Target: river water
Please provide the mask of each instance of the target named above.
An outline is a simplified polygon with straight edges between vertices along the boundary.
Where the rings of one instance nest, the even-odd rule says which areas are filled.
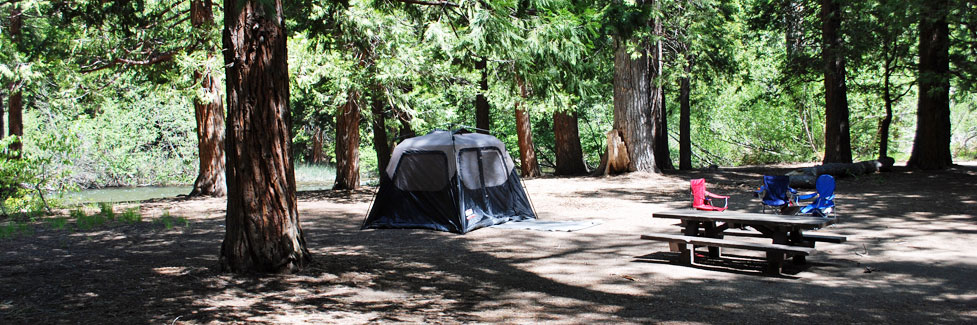
[[[192,187],[188,185],[183,185],[179,186],[154,186],[132,187],[118,187],[112,188],[90,189],[65,194],[63,200],[66,204],[81,204],[107,202],[116,202],[137,201],[160,198],[170,198],[190,193]],[[298,183],[298,191],[309,191],[326,190],[331,189],[333,183]]]

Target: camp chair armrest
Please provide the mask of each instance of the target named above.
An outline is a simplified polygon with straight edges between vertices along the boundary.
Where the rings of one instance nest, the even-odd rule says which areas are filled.
[[[730,197],[728,196],[719,195],[706,191],[705,194],[710,197],[716,198],[720,198],[727,199]]]
[[[818,194],[816,193],[812,193],[810,194],[809,194],[797,196],[797,200],[809,200],[814,198],[818,196]]]
[[[797,190],[790,187],[787,187],[788,191],[792,194],[797,194]]]

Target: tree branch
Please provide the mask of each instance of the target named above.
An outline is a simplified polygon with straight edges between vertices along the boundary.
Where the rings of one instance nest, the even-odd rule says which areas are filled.
[[[88,73],[110,68],[119,64],[137,66],[142,66],[155,64],[168,61],[173,59],[174,55],[187,48],[180,48],[174,50],[151,56],[149,58],[142,60],[136,60],[124,58],[117,58],[100,66],[86,68],[80,71],[83,73]]]
[[[457,4],[449,1],[435,1],[413,0],[390,0],[392,1],[405,3],[412,4],[422,5],[435,6],[440,6],[461,7]]]

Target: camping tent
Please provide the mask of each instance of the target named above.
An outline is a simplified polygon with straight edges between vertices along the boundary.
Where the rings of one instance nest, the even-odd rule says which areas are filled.
[[[523,220],[536,218],[510,157],[501,141],[490,135],[471,133],[464,131],[433,131],[423,136],[407,139],[396,147],[389,164],[380,176],[380,187],[362,228],[424,228],[461,233],[513,220]]]

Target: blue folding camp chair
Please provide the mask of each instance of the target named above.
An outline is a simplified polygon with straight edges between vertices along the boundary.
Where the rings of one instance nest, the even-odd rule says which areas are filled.
[[[814,199],[813,203],[807,205],[800,210],[801,213],[810,213],[815,216],[828,217],[829,214],[833,212],[835,207],[834,200],[835,197],[834,192],[836,185],[834,178],[826,173],[818,177],[815,184],[816,189],[816,193],[813,193],[797,197],[798,200],[809,200]]]
[[[763,185],[753,194],[757,197],[761,197],[761,211],[765,213],[767,207],[774,208],[775,212],[791,214],[790,212],[796,212],[796,208],[790,209],[798,204],[790,197],[798,192],[789,186],[790,180],[788,176],[775,176],[765,175],[763,178]]]

